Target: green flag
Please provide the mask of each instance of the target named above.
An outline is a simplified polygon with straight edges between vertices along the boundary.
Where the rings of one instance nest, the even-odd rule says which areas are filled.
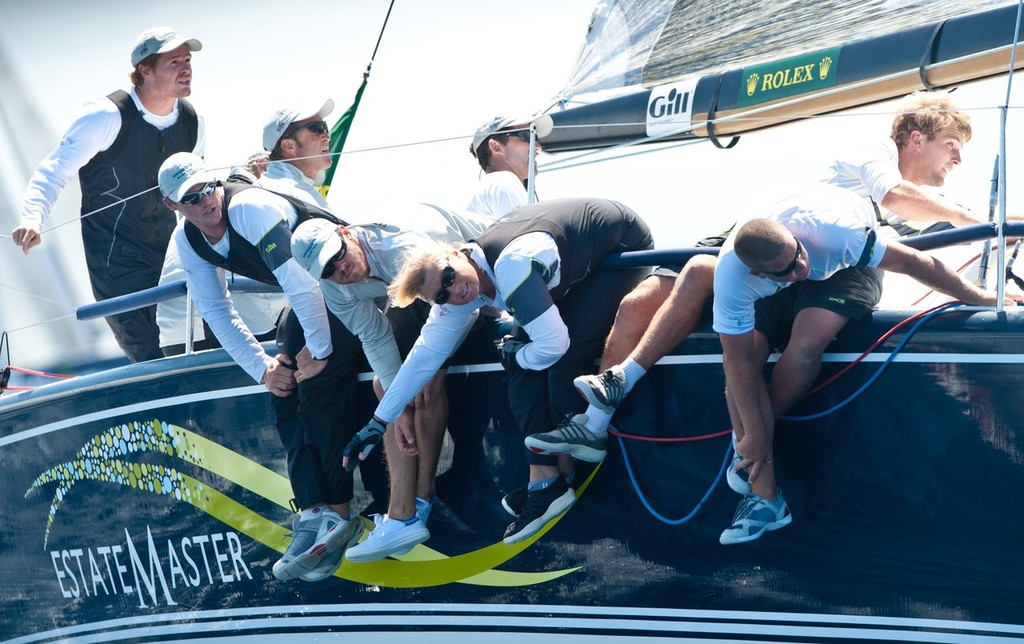
[[[318,188],[322,195],[326,198],[334,175],[340,159],[340,154],[345,144],[352,123],[368,81],[369,74],[367,72],[355,96],[353,103],[331,128],[330,133],[331,138],[330,149],[332,156],[331,166],[326,170],[324,183]]]

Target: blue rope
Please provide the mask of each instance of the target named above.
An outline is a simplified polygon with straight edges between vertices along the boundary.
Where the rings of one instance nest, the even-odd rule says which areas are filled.
[[[673,526],[681,525],[693,519],[708,501],[711,495],[721,482],[727,468],[731,463],[734,448],[730,439],[722,465],[715,479],[705,494],[689,514],[679,519],[669,519],[654,509],[641,489],[630,462],[625,442],[622,436],[617,437],[630,481],[640,501],[650,514],[663,523]],[[824,411],[806,416],[783,416],[782,420],[805,421],[820,418],[832,413],[847,405],[866,391],[880,376],[922,325],[938,314],[951,308],[962,306],[961,302],[952,302],[938,308],[924,316],[912,326],[875,373],[855,392],[845,400]]]
[[[681,525],[693,519],[708,501],[711,495],[720,483],[732,459],[733,446],[730,440],[722,465],[714,481],[701,499],[689,514],[679,519],[668,519],[655,510],[651,505],[642,491],[632,468],[624,440],[621,436],[617,436],[625,465],[633,488],[641,502],[651,515],[660,521],[672,526]]]
[[[905,337],[901,340],[874,374],[856,391],[846,399],[823,411],[805,416],[783,416],[780,420],[797,421],[807,421],[821,418],[837,411],[850,403],[858,397],[872,385],[878,379],[916,332],[922,325],[938,314],[952,307],[963,306],[957,302],[951,302],[929,313],[916,322],[908,331]]]

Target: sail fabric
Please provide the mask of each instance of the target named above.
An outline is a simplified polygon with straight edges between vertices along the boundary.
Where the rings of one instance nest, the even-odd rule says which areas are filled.
[[[573,96],[622,88],[654,87],[701,75],[748,66],[897,31],[984,10],[1016,4],[1007,0],[771,0],[607,0],[602,0],[595,9],[584,45],[560,98],[569,105]]]

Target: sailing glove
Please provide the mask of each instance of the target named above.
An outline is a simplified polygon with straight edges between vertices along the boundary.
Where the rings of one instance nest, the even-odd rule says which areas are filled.
[[[386,430],[386,426],[375,418],[372,418],[350,441],[343,451],[343,458],[347,460],[345,467],[347,471],[351,472],[364,460],[379,442]]]
[[[501,340],[497,342],[497,348],[499,352],[499,357],[503,366],[508,373],[513,373],[524,370],[516,359],[516,354],[527,344],[509,335],[505,335]]]

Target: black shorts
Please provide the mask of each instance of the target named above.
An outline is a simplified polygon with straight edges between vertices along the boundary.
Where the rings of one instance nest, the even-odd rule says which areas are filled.
[[[783,350],[788,343],[795,317],[802,310],[808,308],[819,308],[831,311],[854,320],[861,319],[871,312],[881,297],[883,271],[875,268],[851,267],[839,271],[824,281],[801,281],[755,303],[756,320],[755,328],[765,336],[772,350]]]

